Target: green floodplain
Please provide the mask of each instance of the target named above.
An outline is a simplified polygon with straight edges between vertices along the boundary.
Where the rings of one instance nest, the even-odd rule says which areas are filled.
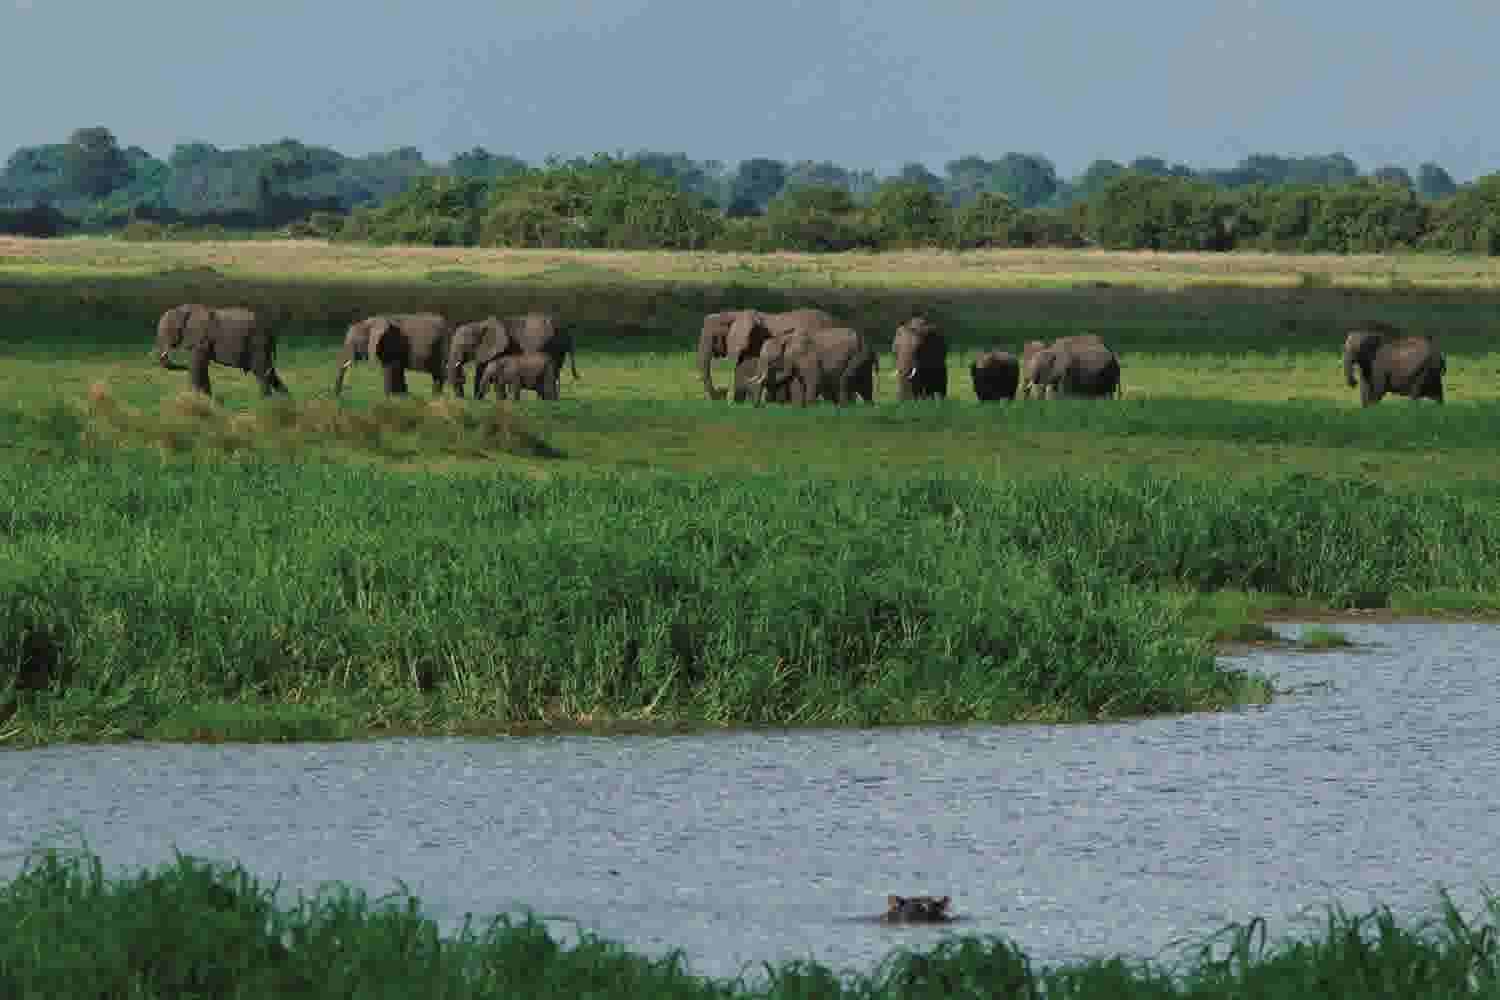
[[[0,886],[0,993],[7,997],[148,1000],[206,997],[255,1000],[285,997],[460,1000],[522,996],[540,998],[669,998],[871,1000],[906,998],[1004,998],[1008,1000],[1226,1000],[1230,998],[1374,1000],[1426,1000],[1500,997],[1500,901],[1488,897],[1481,915],[1466,917],[1443,895],[1428,919],[1405,925],[1381,908],[1359,916],[1332,910],[1319,933],[1274,940],[1261,920],[1229,926],[1169,963],[1113,958],[1043,967],[1002,937],[952,936],[926,951],[901,948],[894,928],[892,953],[871,972],[848,972],[805,959],[749,970],[732,982],[698,977],[680,953],[647,958],[583,930],[574,944],[560,941],[536,918],[503,916],[486,921],[473,919],[446,935],[412,895],[375,899],[336,885],[294,899],[241,868],[186,857],[134,875],[107,877],[96,856],[55,850],[34,856],[18,876]]]
[[[1269,680],[1215,662],[1225,640],[1275,639],[1268,618],[1341,614],[1494,616],[1500,609],[1500,491],[1494,476],[1500,413],[1500,344],[1491,332],[1500,297],[1485,280],[1347,286],[1315,269],[1290,285],[1266,287],[1260,258],[1220,255],[1211,285],[1152,283],[1179,265],[1167,254],[1133,271],[1112,256],[1108,282],[1059,269],[1092,258],[1018,252],[1052,277],[1044,288],[1004,284],[1001,253],[986,283],[956,288],[968,258],[924,256],[925,285],[867,255],[860,287],[811,283],[804,262],[670,278],[673,254],[631,254],[632,271],[604,252],[555,253],[534,274],[486,274],[483,251],[465,251],[470,269],[413,269],[409,250],[371,251],[303,273],[290,252],[280,273],[232,267],[234,244],[162,252],[213,254],[214,266],[176,258],[154,271],[96,241],[8,243],[0,274],[0,746],[108,739],[321,739],[388,733],[487,733],[564,727],[647,728],[1091,720],[1221,708],[1276,697]],[[437,309],[457,321],[536,308],[554,310],[578,337],[580,380],[564,375],[562,402],[431,399],[426,376],[412,377],[412,398],[386,402],[374,366],[356,365],[341,401],[330,394],[344,327],[371,312]],[[720,308],[827,307],[885,347],[875,406],[758,409],[704,400],[693,357],[702,314]],[[262,401],[250,376],[215,367],[213,402],[186,392],[186,375],[154,367],[149,348],[160,311],[186,301],[251,305],[275,328],[290,399]],[[966,366],[978,350],[1081,332],[1100,333],[1122,356],[1123,399],[977,404]],[[1445,406],[1392,397],[1366,410],[1341,377],[1342,334],[1366,318],[1437,336],[1448,359]],[[949,336],[950,399],[897,404],[889,358],[889,336],[914,309],[934,317]]]

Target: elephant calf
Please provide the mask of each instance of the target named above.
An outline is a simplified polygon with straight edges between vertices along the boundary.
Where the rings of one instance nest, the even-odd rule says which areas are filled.
[[[510,354],[497,357],[486,365],[482,385],[486,391],[491,385],[497,389],[497,401],[507,398],[519,401],[523,387],[532,391],[542,400],[556,400],[560,398],[560,366],[557,357],[544,352],[534,351],[520,354]]]
[[[976,397],[981,401],[1012,400],[1016,398],[1020,375],[1020,362],[1013,353],[999,350],[992,350],[981,353],[969,367]]]
[[[1344,344],[1344,370],[1348,386],[1360,386],[1362,407],[1377,403],[1388,391],[1415,399],[1428,398],[1442,404],[1444,396],[1442,378],[1446,371],[1446,359],[1430,338],[1425,336],[1401,337],[1394,327],[1379,322],[1367,324],[1349,333]]]
[[[211,363],[237,368],[254,374],[260,383],[263,397],[273,393],[290,394],[275,368],[276,339],[274,333],[259,328],[256,312],[240,307],[213,308],[199,304],[183,304],[168,310],[159,318],[155,347],[161,367],[170,370],[189,370],[192,388],[205,394],[212,394],[208,370]],[[170,353],[178,348],[191,352],[191,363],[187,366],[171,361]]]

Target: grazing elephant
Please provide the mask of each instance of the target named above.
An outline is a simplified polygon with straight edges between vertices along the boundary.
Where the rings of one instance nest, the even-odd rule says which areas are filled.
[[[1428,398],[1442,404],[1444,397],[1442,378],[1446,371],[1446,359],[1430,338],[1425,336],[1402,337],[1395,328],[1383,323],[1368,323],[1350,332],[1346,338],[1343,351],[1344,372],[1349,387],[1359,385],[1362,407],[1377,403],[1388,392],[1404,395],[1414,400]]]
[[[840,405],[851,402],[856,394],[865,395],[866,401],[873,402],[873,384],[876,365],[875,355],[858,332],[847,328],[831,328],[814,331],[789,334],[770,339],[761,347],[759,373],[754,380],[757,387],[756,404],[761,405],[768,393],[780,390],[789,391],[790,401],[805,406],[822,395]]]
[[[1043,396],[1099,398],[1118,394],[1120,382],[1120,364],[1114,352],[1101,343],[1060,346],[1054,344],[1034,354],[1028,363],[1030,380],[1041,392]]]
[[[1057,338],[1051,345],[1035,340],[1029,341],[1024,345],[1021,364],[1021,393],[1024,398],[1030,398],[1033,390],[1040,383],[1036,377],[1040,361],[1040,355],[1049,348],[1061,350],[1078,350],[1098,348],[1108,351],[1110,350],[1100,336],[1092,334],[1084,334]],[[1057,389],[1054,385],[1049,384],[1037,389],[1039,395],[1044,399],[1049,389]]]
[[[346,373],[355,360],[374,357],[384,369],[385,394],[390,395],[407,393],[405,370],[425,371],[433,378],[433,396],[441,394],[445,383],[447,350],[452,331],[447,319],[435,313],[388,314],[369,317],[354,324],[347,331],[333,390],[335,397],[341,393]]]
[[[290,394],[275,368],[275,333],[258,328],[256,313],[246,307],[214,308],[199,304],[183,304],[166,311],[158,321],[155,348],[161,368],[178,371],[189,370],[191,387],[205,394],[212,394],[208,370],[210,363],[237,368],[254,374],[261,385],[263,397],[277,393]],[[170,353],[178,349],[190,351],[191,363],[186,366],[171,360]]]
[[[1020,377],[1020,362],[1013,353],[993,349],[980,354],[970,366],[970,372],[976,397],[981,401],[1012,400],[1016,398]]]
[[[915,316],[898,328],[893,343],[898,383],[898,399],[903,400],[932,398],[945,398],[948,386],[947,353],[946,339],[935,325],[922,316]]]
[[[494,359],[485,366],[482,386],[486,390],[493,385],[497,391],[497,401],[509,398],[519,401],[523,388],[535,392],[541,400],[558,400],[560,376],[557,357],[540,351],[530,351],[520,354],[508,354]],[[476,398],[480,393],[476,387]]]
[[[455,329],[449,349],[449,378],[459,396],[463,395],[464,365],[474,362],[474,394],[476,399],[482,399],[488,384],[484,379],[486,368],[498,357],[529,352],[541,352],[551,356],[557,361],[556,370],[559,376],[565,363],[570,364],[574,380],[578,379],[575,344],[571,335],[561,329],[555,316],[542,311],[501,318],[492,316],[480,321],[463,324]]]
[[[828,313],[819,309],[808,308],[776,313],[753,310],[735,310],[709,314],[704,318],[698,346],[698,361],[706,396],[710,400],[724,399],[729,391],[714,387],[710,364],[714,358],[730,358],[737,371],[745,361],[757,359],[763,342],[773,336],[835,327],[837,321]]]

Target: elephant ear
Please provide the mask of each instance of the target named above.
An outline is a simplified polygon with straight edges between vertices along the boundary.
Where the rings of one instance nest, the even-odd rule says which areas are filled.
[[[386,356],[392,351],[394,344],[389,338],[392,333],[397,330],[396,326],[389,318],[382,317],[372,320],[369,330],[368,352],[370,356],[382,361],[388,360]]]

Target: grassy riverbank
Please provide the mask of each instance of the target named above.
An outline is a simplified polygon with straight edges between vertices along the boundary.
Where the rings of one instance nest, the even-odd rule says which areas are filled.
[[[1215,666],[1212,644],[1276,609],[1491,614],[1500,608],[1500,527],[1492,460],[1500,426],[1500,361],[1485,293],[1352,292],[1313,282],[1278,288],[1024,290],[977,287],[935,297],[902,286],[894,257],[879,288],[811,294],[797,284],[664,286],[649,276],[695,255],[636,261],[608,286],[582,253],[542,279],[428,280],[407,275],[408,251],[356,251],[351,258],[398,274],[384,282],[233,271],[128,273],[107,260],[80,277],[68,240],[51,278],[35,260],[0,278],[0,608],[0,744],[107,738],[312,738],[390,731],[455,732],[538,725],[854,724],[1096,718],[1214,708],[1270,696],[1266,682]],[[705,402],[691,355],[702,310],[745,301],[830,304],[876,336],[914,303],[932,307],[950,332],[953,399],[897,406],[886,360],[876,407],[759,410]],[[462,318],[551,304],[580,332],[580,381],[565,375],[562,403],[382,402],[371,366],[356,368],[345,400],[328,398],[342,323],[369,310],[436,308]],[[246,375],[214,369],[215,403],[184,394],[185,376],[151,367],[147,344],[163,304],[203,301],[256,303],[283,334],[279,365],[294,398],[262,403]],[[965,367],[975,349],[1085,330],[1104,334],[1123,354],[1125,400],[982,406],[973,401]],[[1369,315],[1440,335],[1449,360],[1447,406],[1393,401],[1363,411],[1339,372],[1340,323]],[[1167,268],[1211,263],[1161,256]]]
[[[1425,923],[1406,926],[1381,909],[1364,916],[1330,915],[1325,931],[1310,938],[1268,943],[1261,921],[1231,927],[1177,967],[1113,958],[1042,968],[1004,938],[954,937],[927,952],[895,951],[873,972],[840,974],[811,960],[769,967],[758,981],[723,982],[696,977],[680,955],[649,959],[585,932],[573,946],[556,942],[539,922],[501,917],[445,936],[411,896],[371,903],[361,892],[336,888],[290,903],[242,869],[186,859],[132,877],[106,878],[97,858],[48,854],[0,889],[0,993],[14,997],[105,998],[202,996],[265,997],[428,997],[458,1000],[524,995],[537,997],[826,998],[1008,997],[1131,1000],[1135,998],[1331,998],[1407,1000],[1500,997],[1500,902],[1470,922],[1443,897],[1439,911]]]

